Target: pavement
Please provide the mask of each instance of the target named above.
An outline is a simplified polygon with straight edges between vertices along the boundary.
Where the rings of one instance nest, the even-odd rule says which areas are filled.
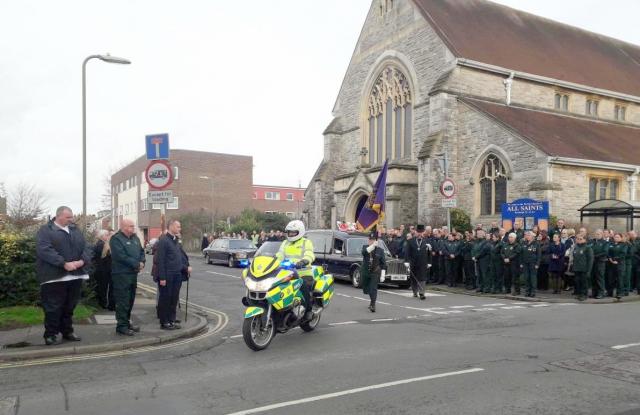
[[[75,356],[91,353],[112,352],[170,342],[181,338],[193,336],[205,329],[207,322],[206,318],[192,313],[185,323],[183,312],[181,316],[181,330],[168,331],[160,329],[156,316],[155,297],[152,292],[139,289],[132,313],[132,323],[141,327],[141,331],[132,337],[117,335],[115,331],[116,322],[114,312],[106,310],[99,311],[91,318],[74,323],[75,333],[83,339],[79,342],[71,342],[63,340],[59,345],[45,346],[43,340],[43,329],[41,325],[0,332],[0,362],[4,362],[65,356]]]
[[[257,353],[246,347],[241,336],[244,290],[238,269],[206,264],[194,257],[189,301],[208,318],[209,329],[193,338],[134,354],[118,356],[86,355],[72,361],[0,365],[0,415],[61,414],[103,415],[308,414],[593,414],[614,415],[640,413],[640,335],[637,324],[640,302],[626,302],[595,305],[574,302],[524,301],[429,290],[426,301],[413,298],[411,292],[391,286],[381,287],[376,314],[367,311],[368,298],[347,283],[336,282],[336,294],[315,332],[305,333],[297,329],[276,337],[268,349]],[[151,284],[150,276],[142,275],[141,284]]]

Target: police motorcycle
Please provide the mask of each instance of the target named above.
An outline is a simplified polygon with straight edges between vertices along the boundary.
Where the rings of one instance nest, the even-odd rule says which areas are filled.
[[[325,273],[321,266],[313,266],[312,270],[314,282],[311,295],[312,303],[312,316],[309,320],[304,318],[306,311],[301,287],[304,283],[303,279],[299,277],[295,265],[278,253],[280,242],[266,242],[256,253],[252,261],[241,264],[247,267],[243,272],[242,277],[247,290],[242,302],[246,307],[242,331],[243,338],[247,346],[256,352],[267,348],[277,333],[283,334],[294,328],[299,327],[306,332],[312,331],[317,327],[322,313],[329,304],[334,293],[333,276]]]

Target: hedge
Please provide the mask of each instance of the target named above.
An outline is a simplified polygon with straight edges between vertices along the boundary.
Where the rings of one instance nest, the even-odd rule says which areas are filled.
[[[35,239],[33,236],[28,236],[14,233],[0,232],[0,307],[7,307],[21,305],[36,305],[39,300],[39,285],[36,273],[35,260],[36,262]]]

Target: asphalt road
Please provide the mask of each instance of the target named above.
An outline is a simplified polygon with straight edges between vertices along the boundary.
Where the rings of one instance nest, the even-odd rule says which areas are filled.
[[[56,414],[137,415],[264,413],[279,414],[640,414],[640,303],[591,305],[522,303],[452,294],[429,296],[426,301],[416,300],[409,292],[391,287],[383,288],[375,315],[367,310],[368,301],[360,291],[338,282],[333,302],[323,315],[319,329],[309,334],[298,330],[277,336],[267,351],[251,352],[239,336],[243,310],[240,300],[244,292],[237,269],[208,265],[195,259],[189,297],[190,302],[226,313],[230,319],[223,331],[182,345],[116,358],[89,357],[82,361],[0,369],[0,415],[2,398],[15,400],[18,415]],[[141,283],[150,284],[149,275],[142,276]]]

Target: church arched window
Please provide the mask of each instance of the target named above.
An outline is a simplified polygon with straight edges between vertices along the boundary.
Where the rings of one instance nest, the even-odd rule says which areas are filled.
[[[485,160],[482,167],[479,178],[481,215],[497,215],[501,210],[501,205],[507,201],[507,175],[503,162],[495,155],[490,153]]]
[[[368,149],[369,164],[373,165],[381,163],[386,159],[394,160],[411,158],[412,144],[412,126],[413,118],[411,89],[405,75],[395,67],[387,67],[381,73],[374,84],[368,100],[368,120],[367,124],[368,132]]]

